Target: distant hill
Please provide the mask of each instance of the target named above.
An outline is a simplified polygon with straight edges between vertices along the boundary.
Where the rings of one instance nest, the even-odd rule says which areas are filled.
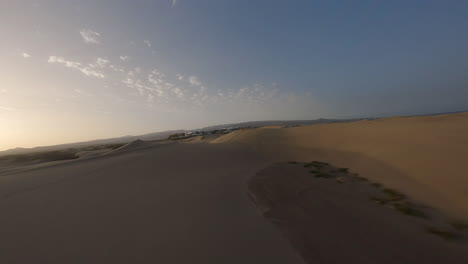
[[[281,120],[259,121],[255,121],[238,123],[226,124],[211,126],[198,129],[204,131],[220,129],[224,128],[237,127],[252,127],[275,126],[297,126],[315,124],[333,123],[348,122],[363,120],[362,118],[358,119],[327,119],[319,118],[321,119],[309,120]]]
[[[166,139],[170,135],[176,133],[184,132],[184,130],[175,130],[171,131],[165,131],[146,134],[138,136],[127,136],[115,138],[93,140],[89,141],[56,145],[50,146],[43,146],[31,148],[17,148],[11,149],[4,151],[0,151],[0,156],[22,154],[38,152],[45,152],[59,150],[75,148],[80,148],[90,146],[98,145],[113,144],[128,143],[133,141],[139,139],[147,141],[156,140]]]
[[[320,119],[310,120],[282,120],[260,121],[256,121],[237,123],[225,124],[206,127],[198,129],[188,130],[174,130],[164,131],[140,135],[138,136],[127,136],[115,138],[103,139],[89,141],[48,146],[43,146],[31,148],[15,148],[0,152],[0,156],[22,154],[38,152],[43,152],[75,148],[80,148],[89,146],[111,144],[128,143],[138,139],[146,141],[167,139],[171,134],[180,133],[191,131],[208,131],[226,128],[241,127],[251,127],[274,126],[294,126],[329,123],[350,122],[363,119]]]

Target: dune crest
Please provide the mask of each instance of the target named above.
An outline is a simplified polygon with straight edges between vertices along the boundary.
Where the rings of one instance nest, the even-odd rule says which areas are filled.
[[[403,191],[417,199],[434,206],[456,217],[468,218],[468,193],[466,189],[468,182],[466,159],[468,155],[468,113],[459,113],[434,116],[404,117],[397,117],[360,121],[349,123],[322,124],[299,127],[275,129],[262,128],[241,130],[222,136],[211,143],[236,143],[245,145],[261,152],[273,161],[283,161],[294,160],[298,161],[323,160],[345,167],[351,168],[365,177]]]
[[[129,150],[140,148],[145,146],[148,144],[144,141],[139,139],[136,140],[131,142],[113,151],[115,152]]]

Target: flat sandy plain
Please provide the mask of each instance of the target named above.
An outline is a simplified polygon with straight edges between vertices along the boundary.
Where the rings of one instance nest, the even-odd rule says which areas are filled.
[[[5,172],[0,177],[0,263],[9,263],[417,263],[468,263],[466,243],[447,240],[426,232],[419,220],[368,200],[365,187],[314,177],[299,163],[277,163],[283,161],[307,162],[317,160],[348,168],[353,173],[405,193],[409,199],[431,206],[449,219],[467,220],[468,182],[465,166],[468,156],[468,113],[425,117],[392,118],[339,124],[315,125],[291,128],[265,128],[241,130],[207,141],[199,138],[189,142],[138,142],[104,155]],[[269,186],[268,190],[277,190],[272,183],[290,187],[276,192],[275,209],[264,210],[251,195],[266,195],[261,192],[252,193],[251,184],[257,178],[256,186]],[[317,190],[289,199],[298,188],[316,186]]]

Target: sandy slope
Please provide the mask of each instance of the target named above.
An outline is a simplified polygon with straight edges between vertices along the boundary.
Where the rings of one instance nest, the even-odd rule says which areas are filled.
[[[304,168],[304,164],[276,163],[260,172],[248,181],[249,195],[265,217],[281,229],[308,263],[348,263],[371,264],[418,263],[433,264],[446,263],[457,264],[468,263],[468,249],[465,245],[467,232],[461,232],[449,227],[444,221],[438,221],[437,214],[423,207],[418,208],[402,194],[388,193],[347,172],[337,172],[335,167],[328,166],[320,168],[321,173],[308,173],[311,169],[315,171],[315,167]],[[391,205],[411,204],[419,214],[408,215],[396,210]],[[453,239],[446,240],[427,231],[428,228],[450,233]],[[377,197],[388,202],[384,204],[377,203],[368,197]],[[328,178],[323,177],[325,172]]]
[[[341,124],[332,124],[290,128],[267,128],[240,130],[212,140],[215,144],[191,144],[176,142],[144,142],[138,141],[105,155],[24,169],[0,176],[0,263],[282,263],[303,263],[286,239],[258,213],[246,194],[246,181],[276,160],[323,160],[396,188],[427,204],[435,205],[453,214],[468,217],[466,186],[468,182],[463,163],[468,155],[468,114],[429,117],[396,118]],[[305,204],[309,211],[305,221],[293,217],[286,228],[307,228],[292,239],[306,239],[315,252],[303,252],[304,256],[313,263],[362,263],[366,254],[373,255],[365,260],[377,260],[381,257],[391,264],[393,251],[400,255],[400,260],[419,261],[418,255],[434,251],[435,260],[462,259],[451,246],[435,240],[406,222],[407,218],[388,214],[373,207],[368,198],[348,199],[357,193],[348,190],[319,188]],[[293,175],[274,168],[271,175]],[[199,138],[190,143],[206,142]],[[288,217],[295,215],[286,211]]]
[[[267,128],[240,130],[217,139],[213,143],[233,142],[242,143],[266,154],[273,160],[298,160],[302,161],[319,160],[328,161],[343,167],[347,167],[363,176],[401,190],[419,200],[442,209],[454,216],[468,220],[468,176],[467,172],[468,148],[468,113],[418,117],[399,117],[349,123],[314,125],[301,127],[276,129]]]
[[[123,150],[107,155],[64,163],[0,177],[0,263],[168,263],[303,263],[285,238],[258,213],[246,195],[245,180],[266,165],[265,160],[241,148],[228,145],[196,144],[156,144],[144,142],[136,142]]]

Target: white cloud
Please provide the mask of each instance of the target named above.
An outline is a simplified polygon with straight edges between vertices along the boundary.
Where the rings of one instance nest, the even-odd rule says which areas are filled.
[[[87,76],[91,76],[99,78],[105,78],[105,75],[100,72],[96,71],[92,69],[94,67],[85,67],[81,66],[81,63],[72,61],[68,61],[61,57],[54,56],[50,56],[48,60],[49,63],[56,63],[64,65],[66,67],[78,70]]]
[[[123,69],[123,68],[115,66],[116,65],[110,64],[109,67],[110,68],[116,72],[120,72],[122,73],[126,71]]]
[[[120,58],[122,61],[126,61],[130,59],[130,57],[128,56],[120,56]]]
[[[98,57],[96,62],[98,67],[101,68],[107,67],[106,66],[109,62],[109,60]]]
[[[172,6],[173,7],[176,5],[177,1],[178,0],[171,0]]]
[[[87,29],[82,29],[80,32],[81,35],[85,42],[86,43],[95,44],[99,44],[100,42],[99,37],[100,39],[101,34],[97,32]]]
[[[180,81],[184,79],[184,75],[180,74],[176,74],[176,76],[178,79]]]
[[[86,67],[84,68],[79,69],[82,73],[88,76],[91,76],[99,78],[105,78],[105,75],[99,72],[93,70],[89,68]]]
[[[189,81],[191,85],[198,86],[200,86],[202,84],[198,77],[193,75],[189,77]]]
[[[30,58],[31,56],[31,55],[25,52],[24,52],[20,55],[24,58]]]
[[[0,89],[0,93],[6,93],[9,91],[6,89]]]
[[[145,40],[143,41],[146,46],[151,47],[152,47],[152,45],[150,41],[149,40]]]

